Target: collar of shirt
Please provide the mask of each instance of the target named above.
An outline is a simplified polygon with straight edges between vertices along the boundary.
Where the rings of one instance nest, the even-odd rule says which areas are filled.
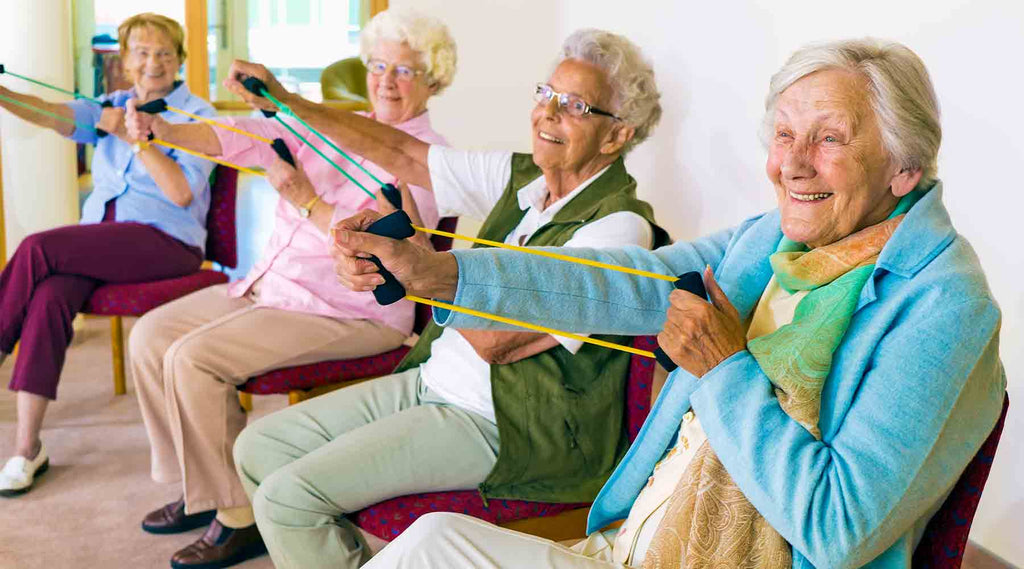
[[[544,205],[548,195],[548,190],[545,177],[542,175],[519,190],[517,194],[518,203],[521,210],[528,210],[532,207],[539,213],[542,221],[541,225],[549,221],[566,205],[577,195],[588,187],[608,169],[610,165],[602,169],[593,176],[586,180],[568,194],[553,203],[545,209]]]
[[[401,123],[387,125],[403,131],[416,137],[416,133],[421,133],[430,130],[431,126],[429,115],[429,111],[425,111],[416,116]],[[368,112],[363,112],[359,113],[373,120],[377,120],[375,112],[372,111]]]

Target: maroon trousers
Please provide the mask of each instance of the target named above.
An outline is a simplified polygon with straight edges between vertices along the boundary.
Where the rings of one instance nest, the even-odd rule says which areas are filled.
[[[178,277],[197,271],[202,263],[202,252],[150,226],[132,222],[107,222],[98,224],[66,226],[34,234],[24,239],[0,275],[0,350],[9,355],[20,338],[21,342],[9,388],[15,391],[26,391],[54,400],[66,349],[73,335],[72,321],[96,288],[104,283],[134,283]]]

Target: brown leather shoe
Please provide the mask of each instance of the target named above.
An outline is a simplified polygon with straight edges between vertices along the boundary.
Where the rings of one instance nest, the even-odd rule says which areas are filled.
[[[171,568],[176,569],[217,569],[231,566],[266,553],[266,548],[255,524],[239,529],[226,528],[214,519],[202,537],[197,541],[174,554],[171,560]]]
[[[185,515],[184,497],[178,500],[167,504],[162,507],[147,514],[141,524],[144,531],[155,534],[171,534],[185,532],[209,524],[216,514],[215,510],[189,515]]]

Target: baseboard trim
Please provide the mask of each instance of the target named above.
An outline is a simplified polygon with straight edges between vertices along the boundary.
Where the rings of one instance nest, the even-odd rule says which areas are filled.
[[[962,569],[1017,569],[1016,567],[983,547],[970,540],[966,546],[962,565]]]

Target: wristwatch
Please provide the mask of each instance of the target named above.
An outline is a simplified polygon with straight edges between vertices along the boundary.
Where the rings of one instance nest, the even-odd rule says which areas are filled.
[[[298,214],[303,218],[308,218],[311,214],[312,210],[320,199],[319,194],[305,204],[297,207]]]

